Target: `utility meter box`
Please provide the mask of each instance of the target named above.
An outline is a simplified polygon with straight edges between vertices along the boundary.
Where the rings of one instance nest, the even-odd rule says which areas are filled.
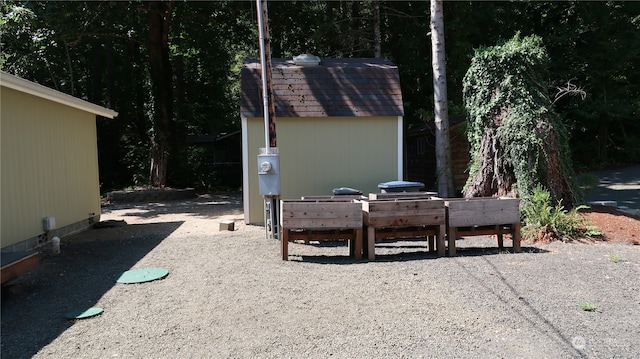
[[[263,196],[280,196],[280,180],[279,161],[278,148],[273,148],[269,148],[268,153],[266,148],[261,148],[258,157],[258,164],[259,186],[260,194]]]

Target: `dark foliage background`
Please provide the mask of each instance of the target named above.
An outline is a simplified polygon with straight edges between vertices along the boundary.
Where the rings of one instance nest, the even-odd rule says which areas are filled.
[[[448,85],[451,116],[465,114],[462,99],[462,82],[476,48],[493,45],[520,32],[522,36],[536,35],[541,37],[550,57],[548,85],[550,96],[569,82],[583,88],[587,94],[586,100],[566,96],[556,102],[556,110],[569,129],[571,153],[577,170],[640,162],[640,2],[479,2],[444,2]],[[4,1],[0,6],[1,65],[2,70],[115,110],[120,114],[115,120],[97,119],[101,191],[149,184],[150,149],[154,131],[154,110],[149,67],[148,3],[136,1],[87,2],[83,1]],[[239,187],[241,182],[240,166],[239,71],[243,58],[259,56],[255,1],[172,2],[171,25],[167,40],[172,74],[171,130],[173,145],[168,164],[167,185],[178,187],[216,188]],[[268,4],[273,57],[290,57],[302,53],[312,53],[324,57],[374,57],[374,1],[275,1]],[[408,129],[433,118],[433,105],[428,1],[379,1],[382,56],[399,65]]]

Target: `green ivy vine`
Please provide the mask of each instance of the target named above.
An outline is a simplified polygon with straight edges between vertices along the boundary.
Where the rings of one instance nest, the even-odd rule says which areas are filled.
[[[486,131],[492,131],[503,147],[505,160],[513,169],[519,196],[526,197],[532,195],[536,186],[549,187],[547,164],[552,157],[559,158],[562,176],[568,183],[569,198],[573,204],[577,202],[579,192],[573,180],[573,171],[569,154],[567,128],[553,110],[547,88],[549,58],[540,37],[532,36],[521,38],[517,33],[513,38],[499,45],[477,49],[463,81],[463,98],[469,117],[467,135],[470,143],[471,161],[469,168],[469,182],[473,178],[482,164],[479,155],[482,139]],[[554,148],[548,146],[549,135],[554,135]]]

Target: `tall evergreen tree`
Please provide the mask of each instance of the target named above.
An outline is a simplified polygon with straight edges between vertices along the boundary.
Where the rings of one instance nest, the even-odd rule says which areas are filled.
[[[434,104],[436,135],[436,158],[438,181],[438,194],[442,197],[453,197],[454,193],[453,177],[452,173],[451,158],[447,96],[446,70],[444,34],[443,9],[441,0],[431,0],[430,4],[431,20],[430,24],[431,32],[432,54],[432,59],[434,94]]]
[[[174,116],[173,111],[173,73],[169,53],[169,33],[171,28],[173,5],[172,1],[167,2],[151,1],[147,3],[148,30],[149,38],[147,43],[151,84],[153,99],[153,123],[150,154],[150,182],[153,187],[164,187],[167,182],[167,173],[168,157],[173,154],[174,150],[171,128]]]

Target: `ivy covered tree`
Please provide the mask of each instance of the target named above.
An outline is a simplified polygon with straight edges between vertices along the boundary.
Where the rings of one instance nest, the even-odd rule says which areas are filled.
[[[471,154],[470,175],[464,190],[465,197],[490,196],[514,196],[527,197],[532,195],[535,188],[541,186],[550,192],[553,201],[560,201],[564,206],[571,207],[579,201],[579,192],[575,183],[568,144],[568,130],[554,110],[547,89],[549,58],[540,37],[532,36],[522,38],[518,35],[500,45],[478,49],[464,78],[463,97],[469,116],[468,136]]]

